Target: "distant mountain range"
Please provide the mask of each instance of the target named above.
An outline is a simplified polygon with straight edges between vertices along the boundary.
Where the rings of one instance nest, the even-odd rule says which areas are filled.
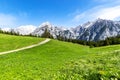
[[[90,22],[88,22],[82,25],[78,26],[74,28],[66,29],[62,27],[55,26],[51,24],[48,22],[43,23],[38,27],[37,27],[30,25],[22,26],[15,29],[11,29],[15,32],[19,32],[19,34],[26,35],[31,34],[37,36],[41,36],[44,32],[46,28],[54,38],[57,38],[57,36],[61,36],[68,39],[75,39],[89,41],[94,41],[103,40],[107,38],[107,37],[111,37],[115,36],[120,35],[120,21],[105,20],[103,19],[97,19],[97,20]],[[10,31],[12,30],[7,28],[6,30],[9,31]],[[3,30],[5,31],[5,29],[1,29]]]

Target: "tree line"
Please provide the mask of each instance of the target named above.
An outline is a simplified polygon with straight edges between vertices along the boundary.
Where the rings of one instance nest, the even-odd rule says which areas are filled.
[[[67,39],[67,38],[60,35],[58,35],[56,39],[61,40],[59,41],[63,41],[75,43],[79,44],[84,45],[90,46],[90,48],[94,47],[98,47],[111,45],[120,44],[120,35],[112,37],[109,37],[104,40],[94,41],[89,41],[74,39]],[[49,33],[50,32],[46,29],[44,33],[43,33],[41,37],[46,38],[52,38],[53,40],[53,36]]]
[[[4,31],[0,29],[0,33],[13,35],[20,35],[19,32],[15,32],[12,28],[10,31]]]
[[[104,40],[94,41],[88,41],[82,40],[72,39],[68,39],[65,37],[58,35],[56,39],[61,40],[59,41],[63,41],[75,43],[83,45],[90,46],[90,48],[95,47],[105,46],[110,45],[120,44],[120,35],[113,37],[109,37]],[[27,36],[37,37],[46,38],[52,38],[53,39],[54,38],[46,28],[44,32],[41,36],[39,36],[30,34],[28,35],[24,35]],[[2,31],[0,28],[0,33],[13,35],[17,35],[18,36],[22,34],[19,34],[19,32],[16,33],[14,30],[9,31],[11,32],[6,31]]]
[[[15,32],[14,29],[12,29],[9,31],[4,31],[1,29],[0,28],[0,33],[5,34],[11,35],[22,36],[26,36],[37,37],[31,34],[25,35],[20,34],[19,32]]]
[[[98,47],[111,45],[120,44],[120,35],[112,37],[110,37],[106,38],[105,40],[93,41],[77,40],[78,39],[68,39],[61,36],[60,38],[60,35],[58,39],[57,37],[58,40],[69,42],[75,43],[83,45],[90,46],[90,48],[94,47]]]

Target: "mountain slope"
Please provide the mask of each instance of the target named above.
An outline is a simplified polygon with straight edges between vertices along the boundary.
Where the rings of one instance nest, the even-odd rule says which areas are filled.
[[[33,32],[36,28],[36,26],[30,25],[23,25],[25,26],[21,26],[14,29],[15,32],[20,34],[23,35],[28,35]]]
[[[62,37],[70,39],[68,38],[74,38],[74,32],[68,29],[64,29],[56,26],[54,26],[48,22],[44,22],[46,23],[42,23],[32,34],[32,35],[41,36],[45,31],[45,29],[49,30],[47,31],[50,32],[51,35],[55,38],[59,37],[57,36],[62,36]]]
[[[35,35],[41,36],[42,34],[45,30],[46,29],[55,37],[53,38],[57,38],[57,36],[60,36],[64,38],[72,39],[76,39],[90,41],[94,41],[103,40],[107,38],[107,37],[111,37],[115,36],[120,35],[120,22],[118,21],[106,20],[102,19],[98,19],[92,22],[88,22],[82,25],[78,26],[75,28],[67,29],[63,29],[59,27],[56,27],[52,25],[49,23],[42,23],[45,25],[42,25],[33,32],[32,34]]]
[[[107,38],[107,37],[111,37],[115,36],[120,35],[120,22],[116,21],[107,20],[99,19],[95,21],[94,24],[93,24],[86,29],[86,30],[79,39],[84,40],[90,41],[88,40],[92,41],[103,40]]]

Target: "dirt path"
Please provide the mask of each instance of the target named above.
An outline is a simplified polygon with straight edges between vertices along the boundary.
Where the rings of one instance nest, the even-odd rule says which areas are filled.
[[[17,52],[23,50],[32,48],[46,43],[50,41],[52,39],[47,39],[43,41],[37,44],[36,44],[29,46],[17,49],[8,51],[2,52],[0,52],[0,55],[6,54],[14,52]]]

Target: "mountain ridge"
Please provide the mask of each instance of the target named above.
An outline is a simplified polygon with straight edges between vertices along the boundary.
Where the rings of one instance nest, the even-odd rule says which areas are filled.
[[[28,35],[30,34],[35,36],[39,36],[40,37],[44,32],[46,28],[47,30],[53,37],[53,38],[57,39],[55,38],[61,37],[69,39],[75,39],[89,41],[93,41],[104,40],[108,37],[112,37],[115,36],[120,35],[120,21],[116,21],[101,19],[99,18],[94,21],[89,21],[82,25],[80,25],[74,28],[69,28],[69,29],[56,26],[52,25],[50,22],[46,22],[42,23],[39,27],[37,27],[30,25],[30,29],[29,26],[29,25],[19,27],[15,29],[11,29],[15,32],[24,35]]]

